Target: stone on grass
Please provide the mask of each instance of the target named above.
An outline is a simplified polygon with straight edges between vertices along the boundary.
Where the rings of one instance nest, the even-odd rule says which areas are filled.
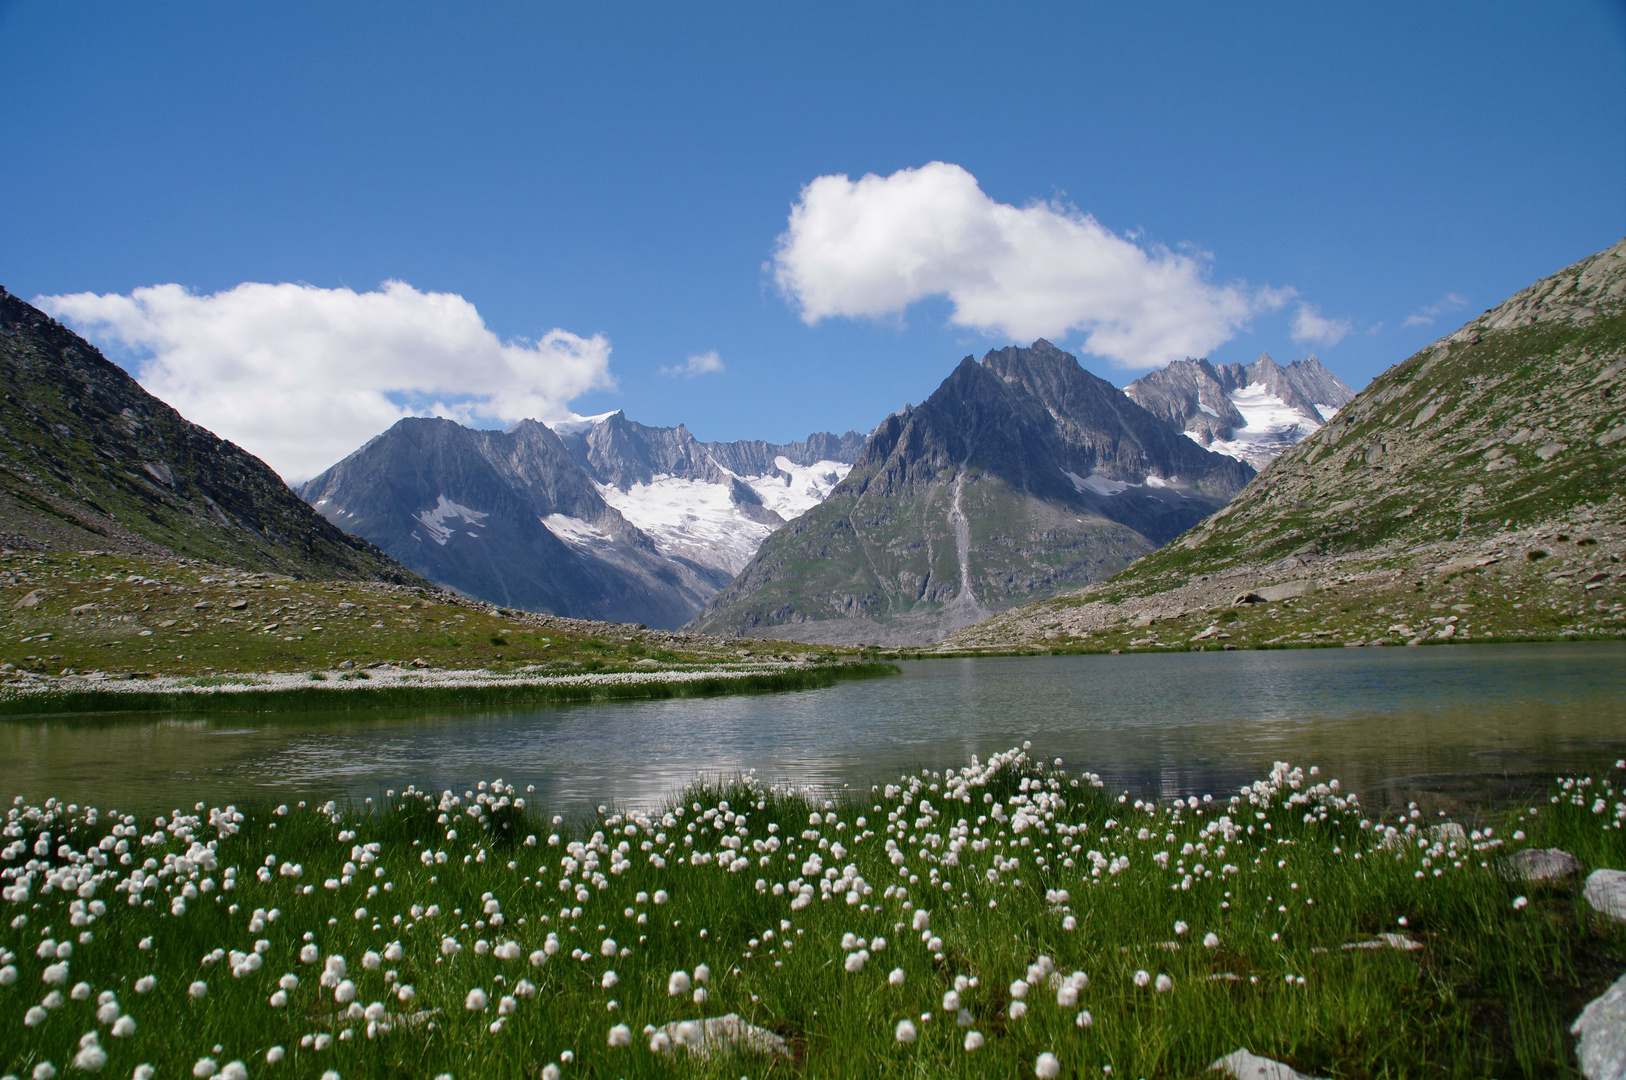
[[[1237,1080],[1318,1080],[1299,1073],[1288,1065],[1253,1054],[1245,1048],[1240,1048],[1226,1056],[1218,1059],[1210,1065],[1210,1070],[1223,1072]]]
[[[715,1053],[756,1053],[779,1059],[789,1059],[791,1055],[787,1042],[779,1035],[745,1021],[736,1014],[731,1014],[702,1020],[671,1022],[662,1029],[670,1041],[670,1048],[683,1047],[691,1053],[703,1058]]]
[[[1579,1037],[1576,1052],[1582,1074],[1589,1080],[1626,1080],[1626,976],[1622,976],[1604,994],[1588,1003],[1569,1031]]]
[[[1626,872],[1599,869],[1593,872],[1588,878],[1582,895],[1594,909],[1615,919],[1626,921]]]
[[[1581,864],[1575,857],[1562,849],[1552,848],[1532,848],[1517,852],[1503,862],[1509,875],[1530,882],[1553,882],[1565,880],[1579,873]]]

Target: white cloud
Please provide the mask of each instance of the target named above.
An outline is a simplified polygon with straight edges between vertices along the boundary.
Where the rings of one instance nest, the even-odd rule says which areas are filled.
[[[1206,256],[1137,245],[1072,207],[1040,201],[1021,207],[998,203],[982,192],[975,177],[957,165],[936,162],[883,177],[871,174],[854,181],[844,175],[819,176],[803,189],[776,246],[773,268],[778,285],[808,325],[828,317],[882,318],[901,314],[913,301],[945,294],[955,306],[950,322],[1020,341],[1084,332],[1084,349],[1127,367],[1150,367],[1187,356],[1203,356],[1241,330],[1255,312],[1282,307],[1293,292],[1209,283]]]
[[[292,483],[311,477],[406,415],[443,415],[468,423],[569,418],[568,402],[590,389],[614,386],[608,367],[610,344],[601,334],[587,339],[556,328],[537,341],[501,341],[484,323],[473,304],[456,294],[420,292],[404,282],[390,281],[371,293],[288,284],[245,283],[213,295],[195,295],[175,283],[135,289],[129,296],[84,293],[36,298],[36,303],[101,342],[122,347],[141,356],[138,378],[144,387],[191,419],[261,457]]]
[[[689,356],[684,364],[660,367],[662,374],[675,377],[692,378],[703,374],[718,373],[725,370],[724,365],[715,349],[705,353]]]
[[[1322,316],[1315,305],[1300,302],[1291,327],[1291,338],[1299,344],[1316,344],[1330,348],[1343,339],[1352,329],[1352,323],[1346,319],[1335,319]]]
[[[1426,305],[1409,315],[1402,325],[1405,328],[1424,325],[1432,325],[1438,316],[1461,309],[1468,304],[1468,298],[1452,292],[1432,304]]]

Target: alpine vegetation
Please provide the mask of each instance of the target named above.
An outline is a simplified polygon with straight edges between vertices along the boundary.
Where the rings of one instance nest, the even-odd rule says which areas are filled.
[[[54,801],[8,808],[0,850],[0,1073],[43,1079],[79,1071],[145,1078],[612,1076],[730,1075],[1138,1076],[1195,1074],[1239,1047],[1323,1076],[1363,1073],[1379,1062],[1395,1073],[1534,1075],[1573,1059],[1569,1023],[1626,958],[1624,924],[1591,906],[1626,863],[1621,769],[1558,781],[1549,795],[1472,824],[1425,819],[1418,807],[1374,815],[1333,779],[1283,763],[1234,794],[1151,803],[1107,792],[1100,777],[1033,759],[1027,745],[957,769],[923,770],[841,799],[740,781],[692,787],[656,810],[603,808],[582,822],[549,815],[500,778],[461,793],[404,787],[352,805],[196,806],[145,816]],[[1563,874],[1532,871],[1553,846],[1570,852]],[[1573,887],[1577,865],[1594,871],[1584,895]]]

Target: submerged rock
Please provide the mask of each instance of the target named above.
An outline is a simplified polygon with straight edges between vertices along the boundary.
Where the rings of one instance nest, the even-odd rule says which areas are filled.
[[[1580,872],[1580,862],[1568,852],[1555,848],[1533,848],[1517,852],[1504,861],[1504,865],[1509,875],[1529,882],[1549,882],[1566,880]]]
[[[1221,1071],[1238,1080],[1317,1080],[1299,1073],[1289,1066],[1271,1059],[1255,1055],[1243,1047],[1215,1061],[1209,1068],[1214,1071]]]
[[[1582,895],[1594,909],[1617,920],[1626,921],[1626,872],[1610,870],[1596,870],[1588,878]]]
[[[1570,1029],[1571,1034],[1579,1037],[1576,1052],[1582,1074],[1589,1080],[1626,1080],[1626,976],[1622,976],[1604,993],[1587,1005]]]
[[[668,1052],[678,1046],[701,1057],[708,1057],[714,1053],[755,1053],[788,1060],[791,1056],[788,1045],[779,1035],[745,1021],[736,1014],[732,1013],[723,1016],[696,1021],[671,1022],[659,1030],[666,1035],[667,1045],[659,1048]]]

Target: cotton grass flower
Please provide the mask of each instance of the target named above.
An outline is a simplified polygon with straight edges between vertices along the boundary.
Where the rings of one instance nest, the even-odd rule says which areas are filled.
[[[132,1074],[132,1080],[153,1080],[156,1070],[152,1065],[144,1063],[137,1066]]]
[[[630,1046],[632,1038],[631,1028],[625,1024],[618,1024],[609,1029],[606,1043],[613,1048]]]
[[[1009,986],[1009,994],[1011,998],[1018,1000],[1025,999],[1030,988],[1028,983],[1023,980],[1016,980]]]
[[[984,1036],[980,1033],[973,1030],[966,1033],[963,1043],[964,1050],[967,1052],[972,1052],[977,1050],[984,1046],[985,1042]]]
[[[242,1061],[232,1061],[223,1067],[218,1074],[219,1080],[247,1080],[248,1075],[246,1067]]]
[[[1204,936],[1202,943],[1207,949],[1217,949],[1220,944],[1220,940],[1216,933],[1210,932]]]
[[[1172,990],[1173,985],[1172,980],[1168,975],[1160,973],[1156,978],[1154,988],[1157,993],[1166,993]]]
[[[41,1024],[46,1020],[48,1015],[45,1009],[38,1005],[29,1008],[26,1012],[24,1018],[24,1024],[28,1027],[35,1027]]]
[[[1045,1052],[1039,1055],[1036,1061],[1034,1070],[1035,1076],[1043,1080],[1052,1080],[1060,1074],[1061,1067],[1058,1059],[1053,1053]]]
[[[892,969],[888,976],[888,983],[892,986],[902,986],[905,981],[905,971],[900,967]]]
[[[1093,1016],[1089,1010],[1083,1010],[1077,1016],[1075,1020],[1075,1025],[1080,1028],[1089,1028],[1093,1027]]]
[[[57,1071],[54,1066],[50,1061],[45,1061],[36,1065],[32,1072],[33,1080],[53,1080],[57,1075]]]
[[[918,1036],[918,1031],[915,1024],[906,1018],[898,1022],[895,1028],[895,1039],[898,1043],[911,1044],[915,1042]]]
[[[1529,902],[1527,897],[1521,895],[1512,901],[1512,906],[1514,910],[1521,910],[1527,906]]]
[[[285,1056],[285,1052],[283,1047],[279,1045],[275,1045],[268,1050],[265,1056],[266,1064],[276,1064],[281,1062]]]
[[[193,998],[198,999],[205,997],[208,991],[207,985],[204,981],[198,980],[189,985],[188,992]]]
[[[204,1080],[215,1075],[218,1070],[217,1064],[212,1058],[204,1057],[197,1060],[192,1069],[193,1076],[199,1080]]]
[[[691,989],[691,981],[687,971],[679,970],[674,972],[669,976],[668,985],[668,994],[673,997],[687,995]]]
[[[1151,974],[1147,971],[1143,969],[1135,972],[1133,976],[1133,980],[1135,987],[1144,988],[1151,984]]]
[[[119,1017],[113,1024],[110,1031],[114,1037],[123,1038],[133,1035],[137,1029],[136,1023],[131,1016],[126,1014]]]
[[[1023,1001],[1018,1000],[1011,1002],[1008,1010],[1009,1019],[1018,1020],[1025,1016],[1028,1010],[1027,1004]]]
[[[469,991],[466,997],[464,1005],[465,1009],[471,1011],[484,1011],[488,1005],[488,995],[483,989],[475,988]]]
[[[942,999],[942,1007],[945,1012],[957,1012],[961,1007],[961,999],[959,993],[953,989],[944,993]]]
[[[156,978],[149,974],[138,979],[134,985],[134,989],[137,994],[144,994],[153,990],[156,985]]]

